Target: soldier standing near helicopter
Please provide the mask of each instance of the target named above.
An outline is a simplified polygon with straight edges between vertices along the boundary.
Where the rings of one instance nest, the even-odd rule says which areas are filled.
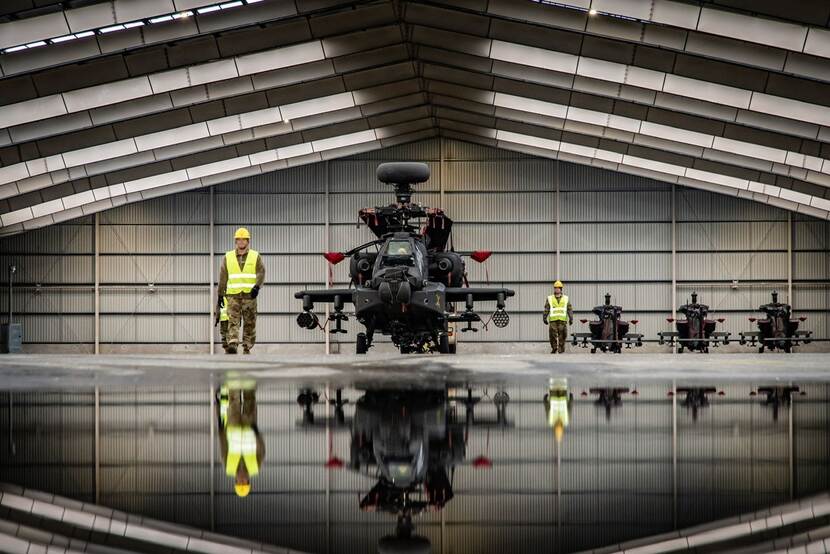
[[[551,354],[560,353],[565,353],[565,344],[567,340],[567,329],[569,324],[573,325],[573,308],[568,297],[563,294],[564,284],[558,279],[554,284],[554,293],[548,297],[545,305],[543,317],[544,322],[549,326],[549,339],[551,347]]]

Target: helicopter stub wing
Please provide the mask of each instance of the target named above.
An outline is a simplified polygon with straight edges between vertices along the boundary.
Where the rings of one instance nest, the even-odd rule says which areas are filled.
[[[446,302],[462,302],[466,301],[468,295],[473,295],[473,301],[497,301],[502,294],[504,299],[515,295],[514,290],[503,288],[484,288],[462,287],[451,287],[445,289]]]
[[[295,298],[304,300],[307,296],[312,303],[334,303],[338,296],[339,300],[345,303],[351,303],[354,289],[347,288],[345,289],[331,289],[309,290],[305,290],[294,293]]]

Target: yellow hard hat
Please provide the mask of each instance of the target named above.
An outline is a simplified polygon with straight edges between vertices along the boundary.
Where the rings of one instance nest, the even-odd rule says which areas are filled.
[[[249,239],[250,241],[251,236],[249,230],[246,228],[238,228],[235,233],[234,238],[235,239]]]
[[[251,488],[250,484],[235,484],[235,491],[238,497],[246,497],[249,493]]]
[[[553,286],[555,287],[553,288],[563,288],[564,286],[564,285],[560,280],[556,280]]]

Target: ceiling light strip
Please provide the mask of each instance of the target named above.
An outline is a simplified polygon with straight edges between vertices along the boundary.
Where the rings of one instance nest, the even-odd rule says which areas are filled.
[[[138,20],[110,25],[81,32],[55,37],[10,47],[0,50],[0,54],[9,54],[48,45],[58,44],[78,39],[90,37],[96,35],[103,35],[153,24],[157,24],[186,19],[194,15],[194,11],[190,10],[184,10]],[[195,9],[196,14],[204,14],[231,9],[248,4],[255,4],[264,0],[238,0],[230,2],[224,2]]]

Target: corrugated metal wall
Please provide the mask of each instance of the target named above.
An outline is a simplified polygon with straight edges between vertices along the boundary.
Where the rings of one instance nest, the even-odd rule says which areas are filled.
[[[430,537],[436,553],[573,551],[673,529],[696,524],[789,501],[791,493],[797,497],[824,492],[830,484],[828,386],[804,384],[791,409],[783,405],[777,413],[759,397],[750,396],[751,383],[733,383],[718,387],[725,396],[711,395],[710,404],[695,415],[677,399],[676,472],[673,463],[673,414],[670,382],[634,386],[609,412],[594,403],[595,395],[582,396],[588,385],[572,383],[573,403],[557,466],[557,447],[542,404],[544,387],[508,388],[507,427],[497,426],[492,388],[475,409],[475,424],[469,430],[465,462],[454,471],[454,498],[441,513],[427,513],[416,520],[418,533]],[[371,552],[379,537],[392,532],[394,519],[386,514],[360,512],[357,501],[375,482],[372,476],[345,470],[326,470],[323,463],[330,456],[322,403],[316,407],[317,425],[303,428],[295,388],[262,384],[257,392],[258,425],[266,445],[265,461],[248,499],[238,500],[218,456],[218,443],[211,444],[211,428],[216,426],[208,387],[100,391],[100,503],[114,508],[210,529],[212,497],[214,502],[213,522],[217,531],[312,552]],[[60,393],[14,393],[9,410],[7,392],[0,393],[0,427],[3,431],[0,464],[2,480],[87,501],[95,499],[95,431],[94,396],[88,390]],[[350,429],[332,425],[331,453],[347,461],[350,454]],[[346,422],[350,422],[360,391],[344,390]],[[492,469],[474,469],[471,461],[482,454],[493,460]]]
[[[750,330],[748,318],[776,287],[787,299],[788,212],[758,203],[670,185],[638,177],[438,138],[347,158],[298,167],[216,186],[213,193],[214,231],[210,238],[210,192],[188,192],[125,206],[100,214],[101,350],[135,349],[144,344],[159,350],[182,349],[205,350],[212,330],[208,315],[213,298],[209,292],[211,239],[217,267],[237,225],[248,225],[268,267],[268,282],[259,305],[258,336],[259,344],[323,343],[323,334],[298,329],[293,320],[300,306],[290,293],[302,287],[323,287],[328,272],[321,251],[346,249],[372,237],[367,228],[356,226],[358,208],[389,202],[390,194],[373,176],[377,163],[389,160],[423,160],[432,166],[432,178],[414,198],[424,204],[444,207],[457,223],[453,239],[458,250],[492,249],[495,253],[485,267],[469,262],[470,281],[509,285],[518,293],[508,306],[513,318],[509,328],[464,335],[463,341],[542,343],[547,337],[539,316],[552,280],[557,277],[557,244],[561,253],[559,273],[581,319],[609,292],[630,318],[639,320],[638,330],[651,337],[670,326],[665,319],[672,311],[672,196],[676,215],[677,303],[682,304],[693,290],[725,319],[725,331]],[[15,311],[21,315],[30,349],[52,346],[89,351],[94,340],[94,218],[86,218],[0,241],[0,268],[14,262],[20,269],[16,280],[26,286],[15,297]],[[830,315],[830,223],[792,215],[793,303],[798,314],[808,316],[806,327],[827,338]],[[334,268],[335,281],[344,285],[348,280],[346,263]],[[0,308],[5,311],[6,295],[0,295]]]

